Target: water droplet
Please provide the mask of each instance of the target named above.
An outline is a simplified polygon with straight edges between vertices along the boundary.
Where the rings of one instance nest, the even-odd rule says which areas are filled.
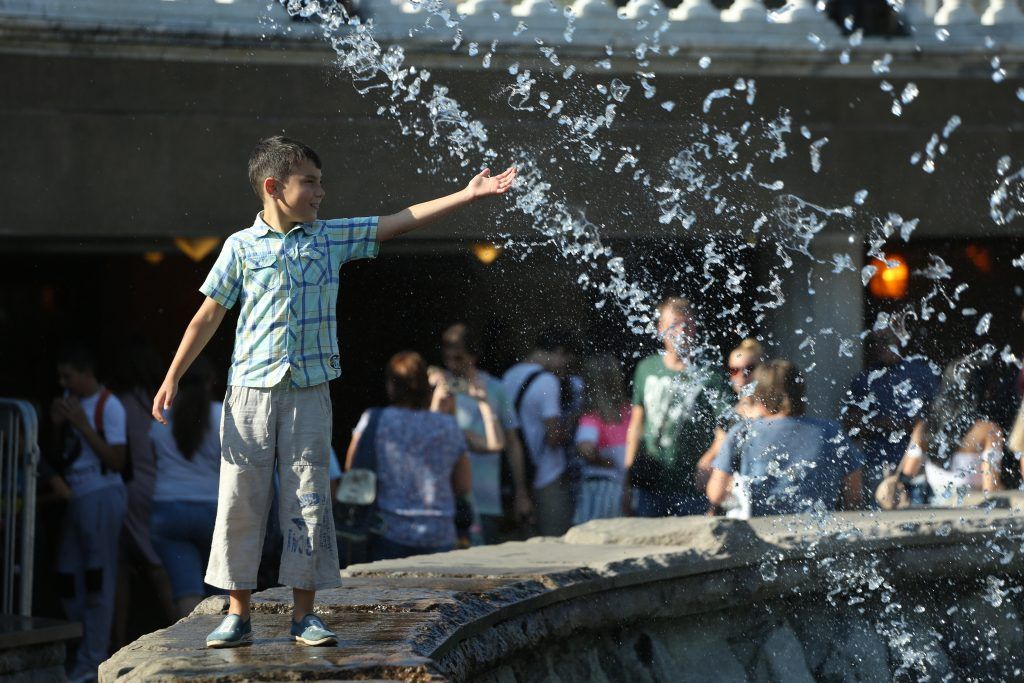
[[[710,66],[712,61],[710,57],[705,55],[699,59],[698,64],[701,69],[706,69]]]
[[[869,193],[867,189],[861,189],[854,194],[853,202],[858,205],[863,205]]]
[[[672,101],[666,101],[661,103],[661,107],[670,113],[675,107],[675,103]]]
[[[625,85],[620,79],[616,78],[610,82],[610,92],[613,99],[619,102],[623,102],[630,91],[630,86]]]
[[[975,334],[980,336],[988,333],[992,317],[992,313],[986,313],[980,318],[975,330]]]
[[[901,94],[900,99],[903,104],[910,104],[919,94],[919,88],[912,82],[907,84]]]
[[[950,34],[948,30],[944,28],[939,28],[935,33],[936,37],[939,41],[944,42],[948,40],[950,36]]]

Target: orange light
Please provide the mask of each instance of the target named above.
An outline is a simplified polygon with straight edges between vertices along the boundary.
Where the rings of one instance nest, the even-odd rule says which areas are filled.
[[[191,259],[196,262],[202,261],[220,242],[220,238],[214,237],[200,237],[196,238],[175,238],[174,242],[177,247]]]
[[[965,247],[965,254],[968,258],[978,270],[984,273],[989,273],[992,267],[989,249],[972,244]]]
[[[871,295],[877,298],[888,299],[901,299],[907,295],[909,282],[909,268],[904,257],[897,255],[887,255],[886,260],[874,259],[871,264],[876,269],[868,284]]]
[[[493,244],[484,242],[485,243],[474,243],[471,248],[473,254],[482,264],[489,265],[495,261],[500,255],[502,251],[501,247]]]
[[[165,255],[161,252],[155,251],[152,251],[143,253],[143,259],[148,263],[152,265],[156,265],[160,263],[164,260]]]
[[[56,308],[56,291],[54,287],[45,284],[40,290],[40,305],[43,310],[47,312],[53,312]]]

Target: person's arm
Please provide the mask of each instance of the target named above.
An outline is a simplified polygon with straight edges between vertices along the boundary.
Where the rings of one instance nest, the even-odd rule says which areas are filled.
[[[514,509],[517,516],[521,519],[527,518],[532,514],[533,508],[530,496],[530,483],[526,481],[525,455],[523,445],[518,430],[512,429],[506,433],[506,447],[505,452],[513,478],[514,496]]]
[[[499,421],[499,417],[488,401],[485,389],[475,384],[470,384],[468,395],[477,401],[477,405],[480,411],[484,426],[485,433],[483,438],[476,434],[467,431],[466,435],[471,451],[483,453],[500,453],[505,447],[505,435]]]
[[[726,431],[716,426],[714,439],[712,443],[699,460],[696,467],[695,478],[695,485],[698,489],[703,488],[709,483],[712,470],[712,464],[727,436]]]
[[[358,444],[360,437],[360,433],[356,432],[353,435],[346,453],[344,468],[345,473],[352,469],[356,452],[357,452]]]
[[[717,506],[722,504],[728,496],[731,490],[731,475],[718,469],[712,469],[709,476],[706,490],[706,494],[709,500],[712,504]]]
[[[640,405],[633,405],[631,411],[630,423],[627,432],[627,439],[625,459],[625,463],[626,469],[631,468],[637,456],[643,431],[644,419],[644,408]]]
[[[485,169],[471,180],[465,188],[457,192],[437,199],[414,205],[397,213],[380,217],[377,230],[377,242],[384,242],[424,226],[475,200],[486,196],[503,194],[509,190],[516,176],[516,169],[511,167],[498,176],[490,177],[490,169]]]
[[[185,332],[163,382],[154,399],[152,410],[153,418],[163,424],[167,424],[163,411],[170,409],[177,392],[178,381],[214,335],[225,316],[227,309],[208,295],[187,327]]]
[[[898,468],[901,474],[908,477],[915,477],[921,470],[923,466],[924,454],[928,446],[927,441],[927,435],[924,421],[919,421],[913,430],[909,444],[905,454]]]
[[[101,461],[105,468],[119,473],[124,467],[126,458],[126,445],[122,443],[117,445],[112,445],[99,435],[90,423],[78,400],[73,397],[62,398],[61,407],[67,420],[89,445]]]
[[[524,406],[530,405],[532,408],[524,408],[524,412],[531,414],[538,414],[544,425],[544,443],[550,446],[559,447],[567,444],[572,436],[565,427],[560,400],[560,384],[558,378],[550,373],[544,373],[535,379],[525,391],[523,402]]]
[[[982,460],[980,470],[982,477],[982,490],[986,492],[1001,490],[1003,487],[1000,474],[1000,467],[1004,452],[1005,444],[1005,439],[1001,428],[994,424],[986,435]]]
[[[742,426],[738,425],[731,430],[725,433],[713,458],[708,464],[710,470],[705,488],[705,492],[711,504],[717,507],[721,505],[731,494],[733,486],[733,471],[739,445],[737,441]]]
[[[453,470],[451,480],[453,491],[456,497],[468,495],[471,491],[472,486],[471,467],[470,462],[466,454],[462,453],[459,457]]]

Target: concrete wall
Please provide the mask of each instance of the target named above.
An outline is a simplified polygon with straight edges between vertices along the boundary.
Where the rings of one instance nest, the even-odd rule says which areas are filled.
[[[282,130],[319,148],[326,162],[327,216],[390,212],[414,201],[457,188],[470,172],[443,162],[443,156],[377,115],[378,98],[361,96],[332,68],[327,47],[315,41],[281,45],[241,42],[212,47],[175,41],[155,42],[128,37],[0,31],[0,129],[8,168],[0,194],[5,210],[0,235],[31,241],[56,238],[130,241],[141,236],[225,235],[249,223],[258,206],[245,181],[245,161],[255,139]],[[828,136],[821,173],[811,173],[805,141],[792,135],[793,159],[774,168],[788,191],[824,206],[848,205],[856,190],[869,189],[868,209],[922,218],[917,236],[1020,234],[1021,221],[999,228],[988,219],[988,196],[994,187],[996,159],[1024,149],[1015,89],[1024,84],[1014,67],[1001,85],[980,77],[961,78],[949,70],[913,74],[914,64],[897,62],[889,78],[899,86],[913,78],[922,92],[899,119],[888,113],[891,96],[879,91],[878,76],[839,77],[805,62],[782,73],[755,54],[705,76],[679,72],[690,57],[657,59],[658,102],[673,99],[677,107],[670,114],[641,97],[637,83],[607,138],[614,144],[639,145],[645,165],[656,174],[705,120],[726,127],[791,108],[797,125],[807,125],[816,137]],[[491,128],[493,148],[564,149],[559,127],[545,117],[509,110],[501,91],[511,80],[502,70],[514,61],[543,74],[543,63],[523,52],[499,53],[490,71],[481,70],[474,60],[412,45],[406,63],[429,65],[435,83],[450,85],[453,96]],[[654,209],[656,193],[625,181],[610,158],[600,167],[568,163],[556,179],[570,201],[611,236],[682,235],[679,226],[661,227]],[[493,238],[497,229],[530,235],[530,224],[481,207],[431,230],[432,239]],[[758,100],[751,113],[702,115],[701,104],[710,90],[731,85],[738,75],[758,77]],[[908,160],[955,113],[964,121],[932,176],[910,166]],[[700,208],[696,237],[747,228]],[[584,91],[616,74],[585,69],[574,89]],[[864,51],[866,61],[888,48],[880,44]],[[616,61],[616,69],[633,69],[625,59]],[[592,58],[583,54],[574,60],[588,65]],[[964,56],[964,69],[978,57]]]

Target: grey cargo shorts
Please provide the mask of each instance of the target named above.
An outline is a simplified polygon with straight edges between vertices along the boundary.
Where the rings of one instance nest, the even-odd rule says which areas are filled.
[[[290,377],[272,388],[228,387],[224,402],[221,426],[222,455],[217,512],[210,559],[205,582],[221,589],[256,589],[257,573],[273,495],[275,470],[279,477],[279,520],[284,543],[278,576],[281,583],[294,588],[314,590],[341,586],[339,563],[330,495],[329,468],[332,410],[327,382],[304,388],[290,386]]]

